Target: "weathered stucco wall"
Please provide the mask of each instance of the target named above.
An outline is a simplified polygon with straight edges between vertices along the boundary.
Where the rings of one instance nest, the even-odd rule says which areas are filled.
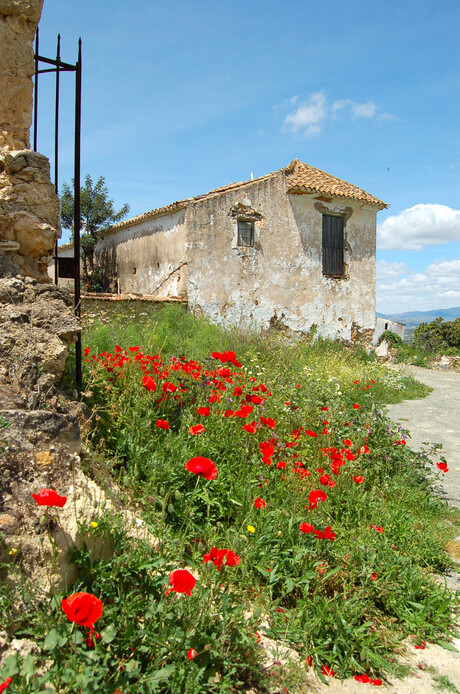
[[[368,340],[375,324],[375,245],[376,209],[365,209],[361,203],[337,200],[318,202],[313,195],[286,195],[284,174],[280,175],[189,205],[186,212],[188,269],[187,294],[191,308],[202,312],[217,323],[227,323],[257,328],[266,328],[270,325],[281,325],[293,331],[306,332],[315,324],[320,335],[347,340],[358,339],[362,331]],[[314,205],[326,206],[330,211],[341,212],[348,207],[345,231],[345,252],[346,276],[339,279],[323,276],[321,256],[322,214]],[[247,248],[237,247],[235,210],[240,206],[253,211],[259,218],[255,223],[255,247]]]
[[[104,273],[109,279],[110,288],[118,293],[127,293],[131,292],[162,297],[185,297],[187,266],[185,252],[185,228],[184,224],[185,214],[184,209],[175,213],[151,220],[146,220],[134,226],[109,233],[95,248],[96,266],[104,268]]]

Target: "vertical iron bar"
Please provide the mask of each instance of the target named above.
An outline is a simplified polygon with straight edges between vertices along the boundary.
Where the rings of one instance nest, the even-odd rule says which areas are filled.
[[[76,83],[75,106],[75,134],[74,189],[74,246],[75,268],[75,315],[79,318],[81,317],[80,276],[80,166],[81,144],[81,67],[82,63],[81,48],[81,37],[79,41],[78,60],[76,64]],[[81,342],[81,335],[79,333],[76,344],[76,381],[79,388],[82,388],[82,366],[81,359],[82,355]]]
[[[60,86],[59,81],[60,73],[59,69],[60,53],[60,35],[59,33],[57,38],[56,71],[56,85],[55,108],[55,186],[57,196],[58,194],[58,171],[59,149],[59,88]],[[58,285],[58,241],[56,237],[55,250],[55,284]]]
[[[35,71],[34,94],[34,122],[33,126],[34,138],[33,145],[34,151],[37,151],[37,134],[38,112],[38,66],[39,44],[39,30],[37,26],[35,45]]]

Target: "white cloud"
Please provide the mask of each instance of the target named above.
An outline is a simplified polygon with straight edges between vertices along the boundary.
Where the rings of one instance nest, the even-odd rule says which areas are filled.
[[[338,100],[333,103],[331,109],[333,113],[346,108],[346,107],[350,107],[353,114],[355,117],[371,118],[375,117],[379,112],[379,107],[372,101],[361,103],[355,102],[349,99]]]
[[[322,91],[310,94],[306,101],[300,102],[296,95],[284,103],[280,108],[289,109],[296,108],[287,115],[284,121],[284,128],[296,132],[302,131],[307,136],[319,134],[328,117],[335,117],[339,111],[349,111],[355,118],[376,119],[386,119],[395,118],[391,114],[385,113],[373,101],[369,101],[360,103],[349,99],[336,100],[330,105],[328,104],[326,94]]]
[[[448,260],[441,259],[433,262],[421,272],[411,271],[405,263],[391,263],[384,261],[377,261],[377,310],[384,313],[397,313],[415,310],[428,310],[451,307],[460,305],[460,259]]]
[[[322,123],[326,117],[326,97],[324,92],[318,92],[310,95],[307,101],[299,104],[296,110],[286,116],[284,123],[285,127],[295,132],[302,131],[307,135],[318,134],[321,130]],[[295,98],[293,105],[297,102],[297,98]]]
[[[460,210],[455,210],[445,205],[433,204],[418,204],[401,212],[397,215],[388,217],[378,228],[377,242],[379,249],[418,250],[428,245],[437,245],[454,241],[460,240]]]

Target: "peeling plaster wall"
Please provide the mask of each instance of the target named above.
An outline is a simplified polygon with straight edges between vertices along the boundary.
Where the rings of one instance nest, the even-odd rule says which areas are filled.
[[[146,220],[134,226],[109,233],[95,248],[95,267],[102,267],[111,289],[119,293],[135,293],[165,297],[184,297],[186,292],[186,283],[187,265],[185,255],[185,228],[184,224],[185,212],[181,210],[173,214],[150,220]]]
[[[284,174],[249,185],[243,189],[221,193],[212,198],[190,204],[186,210],[188,268],[187,293],[190,307],[207,315],[213,322],[260,329],[275,324],[297,332],[305,332],[315,325],[319,334],[333,339],[356,340],[363,334],[368,342],[375,326],[375,252],[376,208],[366,208],[359,202],[322,199],[320,204],[337,213],[346,213],[345,238],[346,277],[338,279],[323,276],[321,252],[322,215],[315,207],[319,201],[312,195],[286,195]],[[239,206],[254,211],[255,227],[255,248],[237,247],[237,218],[231,214]]]

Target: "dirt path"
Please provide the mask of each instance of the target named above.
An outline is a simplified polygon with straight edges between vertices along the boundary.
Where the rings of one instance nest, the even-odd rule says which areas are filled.
[[[415,450],[421,450],[423,442],[439,443],[443,445],[441,453],[446,459],[450,471],[443,476],[441,484],[444,498],[452,505],[460,508],[460,373],[449,371],[427,369],[411,366],[404,366],[418,380],[433,388],[433,392],[425,398],[407,401],[394,405],[388,406],[388,412],[391,419],[410,431],[411,438],[408,443]]]
[[[441,453],[446,459],[449,469],[440,482],[439,493],[451,504],[460,508],[460,374],[455,372],[431,370],[412,366],[404,366],[418,380],[433,388],[433,393],[422,399],[405,401],[399,404],[388,406],[388,412],[391,419],[410,432],[409,446],[416,450],[420,450],[424,441],[443,444]],[[329,686],[312,681],[307,684],[305,692],[311,694],[370,694],[377,691],[387,694],[435,694],[443,692],[460,692],[460,652],[454,653],[433,644],[428,644],[426,650],[415,650],[409,643],[408,656],[404,660],[412,666],[412,674],[403,681],[394,680],[378,688],[352,680],[338,681],[331,678]],[[448,578],[448,586],[454,589],[460,587],[459,574],[454,574]],[[454,639],[453,644],[460,651],[460,639]],[[433,465],[440,459],[433,459]],[[453,685],[454,689],[448,687]]]

